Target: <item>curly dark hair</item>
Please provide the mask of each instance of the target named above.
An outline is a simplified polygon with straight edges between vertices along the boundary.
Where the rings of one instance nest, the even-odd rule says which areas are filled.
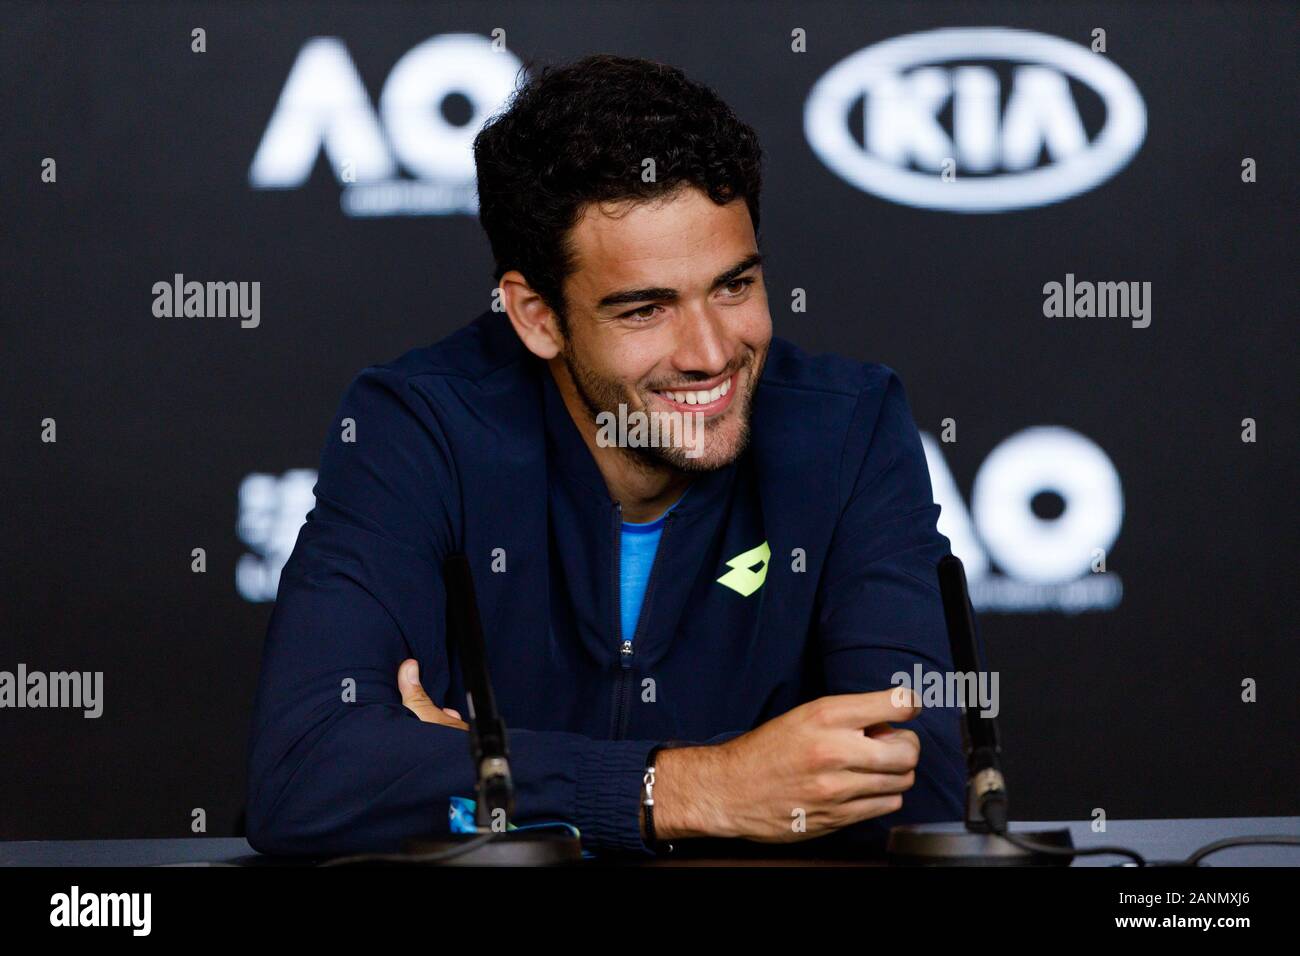
[[[650,201],[692,184],[721,206],[743,196],[758,236],[762,154],[757,136],[712,89],[688,79],[678,68],[646,60],[599,54],[558,66],[549,66],[517,88],[504,108],[487,121],[474,140],[480,218],[496,260],[494,280],[515,268],[560,320],[561,332],[568,334],[563,282],[574,270],[576,261],[567,236],[587,203],[625,200]],[[655,161],[655,182],[642,181],[642,163],[647,157]]]

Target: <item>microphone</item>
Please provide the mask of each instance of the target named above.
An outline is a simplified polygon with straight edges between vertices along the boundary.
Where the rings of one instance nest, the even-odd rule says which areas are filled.
[[[974,707],[964,706],[962,727],[968,767],[966,825],[969,830],[986,832],[994,828],[987,817],[991,808],[1005,829],[1007,793],[1000,763],[1000,746],[996,721],[981,717]],[[947,555],[938,562],[937,572],[954,668],[960,673],[976,674],[980,673],[973,610],[969,600],[963,564],[955,556]]]
[[[581,861],[580,839],[571,833],[550,829],[510,829],[510,818],[514,812],[514,785],[510,770],[506,726],[497,708],[489,676],[483,631],[469,560],[461,553],[447,556],[443,567],[447,598],[447,622],[449,642],[458,654],[466,694],[469,749],[476,771],[475,832],[408,839],[403,846],[404,853],[394,855],[404,862],[445,865],[496,866],[565,865]]]
[[[448,630],[460,657],[466,692],[471,757],[477,770],[475,823],[480,833],[490,831],[494,820],[508,821],[514,810],[514,794],[508,759],[506,728],[497,708],[489,677],[481,623],[470,566],[464,554],[452,554],[444,562],[444,576],[448,601]]]
[[[967,759],[966,810],[963,822],[902,825],[891,827],[885,851],[893,862],[923,865],[1068,865],[1074,854],[1069,828],[1032,832],[1010,832],[1008,822],[1008,795],[1000,760],[1000,736],[995,718],[982,716],[967,700],[961,705],[963,747]],[[980,673],[974,616],[962,562],[951,554],[938,561],[937,572],[952,661],[957,672],[975,677]],[[965,681],[957,681],[955,686],[970,686]]]

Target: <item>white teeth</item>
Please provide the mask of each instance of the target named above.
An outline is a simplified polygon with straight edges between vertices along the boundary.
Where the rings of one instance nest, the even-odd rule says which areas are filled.
[[[690,405],[699,405],[712,403],[729,393],[732,380],[728,379],[719,386],[707,391],[679,392],[662,391],[661,395],[679,404]]]

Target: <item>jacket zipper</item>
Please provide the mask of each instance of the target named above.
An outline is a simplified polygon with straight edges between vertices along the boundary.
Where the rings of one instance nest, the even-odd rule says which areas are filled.
[[[666,517],[648,579],[632,640],[622,639],[621,616],[621,503],[616,503],[615,512],[614,566],[615,610],[615,632],[620,639],[620,669],[616,691],[616,705],[612,738],[619,739],[625,738],[630,708],[630,691],[633,680],[632,668],[634,660],[635,642],[641,635],[642,623],[646,616],[646,609],[651,599],[667,534],[676,512],[669,511]]]
[[[623,648],[620,654],[620,669],[615,686],[613,711],[611,716],[610,737],[615,738],[619,730],[620,712],[626,668],[630,668],[630,660],[623,666],[623,658],[631,656],[632,648],[622,641],[621,624],[621,503],[615,502],[612,517],[613,542],[611,566],[613,595],[612,614],[613,633],[621,642]]]

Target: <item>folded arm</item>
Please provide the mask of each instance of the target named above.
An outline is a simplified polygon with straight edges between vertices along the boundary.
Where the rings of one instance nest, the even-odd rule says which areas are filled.
[[[381,369],[364,372],[346,394],[338,416],[355,420],[356,443],[327,440],[316,491],[317,502],[285,567],[266,640],[250,738],[247,825],[249,843],[258,851],[279,854],[325,855],[398,849],[405,837],[447,832],[449,797],[474,793],[474,772],[464,731],[422,720],[404,706],[396,681],[398,665],[406,658],[418,659],[423,687],[444,704],[450,682],[445,635],[445,609],[441,562],[456,538],[451,520],[458,492],[447,451],[424,401]],[[572,733],[511,728],[509,741],[518,820],[564,820],[578,827],[587,846],[646,850],[639,831],[640,789],[645,757],[655,741],[598,740]]]

